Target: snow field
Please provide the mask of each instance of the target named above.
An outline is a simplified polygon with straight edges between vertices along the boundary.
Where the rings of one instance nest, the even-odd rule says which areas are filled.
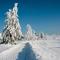
[[[39,40],[39,41],[38,40],[34,40],[34,41],[33,40],[29,40],[29,41],[20,41],[20,42],[17,42],[17,45],[12,45],[12,46],[11,45],[9,49],[4,50],[3,52],[0,53],[0,60],[29,60],[30,59],[30,60],[57,60],[57,59],[60,60],[60,46],[59,43],[60,41],[59,40],[55,40],[55,41],[54,40]],[[28,45],[25,44],[29,43]],[[8,47],[9,45],[7,45]],[[2,49],[2,47],[0,49]],[[26,57],[26,59],[24,59]],[[35,55],[33,56],[33,55]],[[4,44],[3,45],[4,45]],[[1,45],[0,45],[1,46]],[[5,47],[6,48],[6,47]],[[35,57],[34,56],[35,56]]]

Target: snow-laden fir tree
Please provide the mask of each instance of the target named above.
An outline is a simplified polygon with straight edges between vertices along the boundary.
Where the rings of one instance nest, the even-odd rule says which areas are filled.
[[[27,30],[25,36],[26,39],[29,40],[35,40],[37,38],[33,30],[32,29],[32,28],[30,24],[27,24],[27,28],[26,26]]]
[[[27,27],[26,38],[27,40],[31,40],[32,38],[32,34],[33,36],[32,31],[32,29],[30,25],[28,23],[27,25],[26,29]]]
[[[16,40],[21,39],[22,34],[21,29],[21,27],[19,23],[18,14],[18,6],[17,8],[18,4],[19,3],[15,3],[14,7],[12,8],[14,9],[9,9],[9,11],[5,14],[7,15],[6,20],[6,25],[3,32],[3,41],[6,42],[14,42]]]

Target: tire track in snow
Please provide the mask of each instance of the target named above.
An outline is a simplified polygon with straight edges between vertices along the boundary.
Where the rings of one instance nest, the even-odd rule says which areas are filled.
[[[28,43],[27,42],[25,46],[22,51],[22,52],[19,53],[17,59],[15,60],[37,60],[35,54],[32,49],[31,45]]]

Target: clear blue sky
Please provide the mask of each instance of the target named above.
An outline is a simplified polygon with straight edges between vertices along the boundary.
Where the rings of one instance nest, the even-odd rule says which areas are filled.
[[[27,23],[28,24],[30,24],[34,30],[38,31],[36,32],[41,32],[54,33],[59,33],[60,35],[60,0],[0,0],[0,30],[1,32],[3,28],[5,21],[4,23],[5,19],[5,12],[9,10],[8,9],[13,7],[14,3],[17,1],[19,4],[18,9],[19,7],[19,13],[18,11],[21,27],[22,25],[22,30],[25,31]]]

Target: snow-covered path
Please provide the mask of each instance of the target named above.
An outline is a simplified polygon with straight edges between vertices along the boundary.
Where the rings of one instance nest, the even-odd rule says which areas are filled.
[[[22,52],[19,53],[17,59],[18,60],[36,60],[36,58],[35,54],[32,49],[31,45],[28,43],[27,42],[25,46],[22,51]]]
[[[50,41],[46,40],[48,41],[41,40],[37,41],[37,40],[33,41],[21,41],[19,44],[15,45],[9,49],[7,49],[7,50],[0,53],[0,60],[58,60],[56,59],[60,60],[60,41],[55,41],[51,40],[53,41]]]

